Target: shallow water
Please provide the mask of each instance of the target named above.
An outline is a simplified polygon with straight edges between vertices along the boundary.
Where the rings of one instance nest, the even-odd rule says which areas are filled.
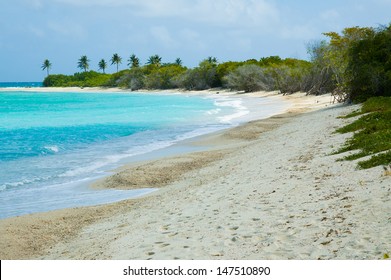
[[[245,120],[249,113],[249,108],[242,99],[225,97],[219,98],[171,94],[73,93],[0,92],[0,218],[56,209],[107,203],[141,195],[153,190],[149,189],[132,191],[106,190],[99,191],[89,189],[86,183],[108,174],[107,172],[135,156],[147,153],[170,146],[182,140],[233,126]],[[265,99],[263,114],[266,116],[283,108],[286,104],[275,104]]]

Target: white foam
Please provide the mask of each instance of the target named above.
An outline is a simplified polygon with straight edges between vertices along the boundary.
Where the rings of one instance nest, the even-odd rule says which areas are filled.
[[[243,100],[238,98],[219,98],[215,100],[215,105],[221,107],[232,107],[235,111],[235,113],[229,115],[218,117],[218,119],[220,123],[229,124],[233,124],[232,120],[237,119],[249,114],[250,112],[247,107],[243,105]]]
[[[60,149],[59,148],[58,146],[54,145],[52,146],[44,146],[45,149],[52,152],[57,153],[58,153]]]

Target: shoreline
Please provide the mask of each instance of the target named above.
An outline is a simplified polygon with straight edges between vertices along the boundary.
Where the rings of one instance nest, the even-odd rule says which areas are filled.
[[[342,144],[347,135],[330,135],[334,129],[346,121],[335,117],[353,110],[353,107],[327,106],[330,97],[309,97],[298,95],[287,97],[296,104],[287,113],[258,121],[254,121],[220,133],[200,137],[193,145],[209,145],[213,148],[190,160],[200,161],[196,167],[170,179],[166,186],[144,197],[108,205],[68,209],[0,220],[0,232],[3,238],[0,242],[0,259],[230,259],[377,259],[389,251],[390,238],[387,234],[390,221],[388,215],[390,208],[389,203],[375,203],[389,201],[389,192],[386,188],[388,178],[382,179],[380,170],[355,171],[353,162],[335,162],[336,156],[329,156],[333,145]],[[168,165],[170,170],[179,164],[163,158],[154,162]],[[176,159],[180,162],[189,158],[187,154]],[[370,208],[372,213],[368,213],[365,208]],[[221,147],[231,147],[228,151]],[[207,157],[207,165],[202,161]],[[302,113],[316,110],[307,114]]]
[[[91,182],[107,177],[116,169],[126,164],[145,160],[147,158],[165,157],[195,151],[200,151],[206,149],[206,146],[193,145],[192,142],[194,138],[226,129],[228,127],[235,126],[253,119],[263,118],[267,117],[267,113],[258,112],[256,109],[265,104],[267,109],[262,111],[277,113],[289,106],[289,102],[283,102],[281,96],[276,96],[274,100],[268,101],[273,98],[263,99],[245,95],[240,95],[230,92],[226,94],[214,95],[215,91],[203,91],[205,92],[186,93],[182,93],[187,97],[194,95],[201,96],[220,108],[220,106],[227,106],[233,109],[231,113],[225,115],[220,119],[229,120],[229,124],[224,122],[220,125],[213,126],[195,130],[190,133],[183,134],[168,143],[163,142],[157,150],[156,146],[151,148],[152,151],[145,150],[142,154],[126,157],[122,157],[116,162],[111,163],[96,176],[90,176],[92,173],[86,175],[87,180],[80,179],[67,185],[76,190],[72,192],[77,193],[79,188],[92,194],[91,198],[79,199],[80,203],[72,203],[72,200],[61,205],[51,205],[47,207],[36,207],[37,203],[31,207],[20,208],[13,206],[4,205],[4,210],[1,219],[29,214],[31,213],[51,211],[66,208],[80,207],[105,204],[128,199],[136,198],[139,193],[127,192],[120,192],[112,191],[113,188],[108,188],[107,196],[103,192],[95,193],[95,197],[103,197],[99,201],[93,198],[94,189],[90,188]],[[161,93],[150,92],[146,93],[142,92],[138,94],[165,94],[174,95],[179,94],[169,91]],[[52,196],[46,195],[48,201],[61,198],[53,194]],[[100,90],[104,93],[112,93],[111,89]],[[98,89],[86,89],[90,92],[96,92]],[[65,91],[61,88],[57,88],[56,91]],[[145,185],[139,187],[151,189]],[[239,118],[237,112],[242,112]],[[72,88],[67,91],[74,92]],[[42,88],[46,92],[48,89]],[[155,188],[155,183],[151,185]],[[258,94],[265,95],[263,92]],[[133,188],[138,190],[138,187]],[[35,91],[37,89],[30,89]]]

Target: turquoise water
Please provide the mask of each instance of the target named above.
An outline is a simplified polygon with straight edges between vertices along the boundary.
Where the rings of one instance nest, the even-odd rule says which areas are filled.
[[[133,157],[167,147],[185,139],[226,128],[239,123],[250,112],[240,99],[203,97],[168,94],[78,93],[44,93],[19,91],[21,92],[0,92],[0,218],[56,209],[107,203],[141,195],[153,190],[149,189],[131,191],[109,190],[98,191],[89,189],[86,183],[108,174],[107,171],[117,167]],[[268,104],[269,111],[276,110],[283,105]]]
[[[12,88],[33,87],[42,87],[43,85],[43,83],[41,82],[0,82],[0,88]]]

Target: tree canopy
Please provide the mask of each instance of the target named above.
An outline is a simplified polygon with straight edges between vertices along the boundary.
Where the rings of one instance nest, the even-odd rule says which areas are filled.
[[[122,58],[116,53],[114,54],[113,55],[111,59],[111,65],[116,64],[117,69],[117,73],[118,71],[119,64],[123,63],[122,62]]]
[[[90,60],[88,59],[86,55],[83,55],[78,61],[78,68],[82,70],[84,70],[84,72],[88,72],[87,71],[89,68],[89,64]]]
[[[49,72],[52,66],[52,63],[47,59],[45,59],[41,67],[41,68],[44,72],[45,69],[47,72],[47,76],[49,76]]]
[[[111,74],[104,74],[107,65],[104,59],[99,62],[98,67],[103,73],[89,71],[89,59],[83,55],[78,62],[78,68],[85,71],[85,75],[81,77],[79,72],[72,76],[56,75],[49,75],[50,61],[46,60],[42,66],[42,70],[48,70],[48,76],[43,83],[47,86],[63,86],[79,84],[99,86],[116,86],[134,89],[147,88],[160,89],[177,88],[201,90],[216,87],[223,87],[236,90],[250,91],[259,90],[277,90],[284,94],[302,91],[312,94],[332,93],[340,101],[347,101],[360,102],[372,96],[390,96],[391,88],[391,25],[377,28],[365,27],[351,27],[343,29],[341,33],[335,32],[324,33],[327,39],[309,44],[308,49],[310,61],[276,56],[262,57],[258,59],[249,59],[245,61],[235,61],[219,62],[216,57],[210,56],[200,62],[198,66],[191,69],[182,66],[182,60],[178,57],[174,63],[162,63],[162,57],[157,54],[150,56],[146,64],[142,66],[138,57],[134,53],[128,59],[130,69],[119,71],[118,67],[123,60],[117,53],[112,56],[111,63],[117,65],[117,73]]]

